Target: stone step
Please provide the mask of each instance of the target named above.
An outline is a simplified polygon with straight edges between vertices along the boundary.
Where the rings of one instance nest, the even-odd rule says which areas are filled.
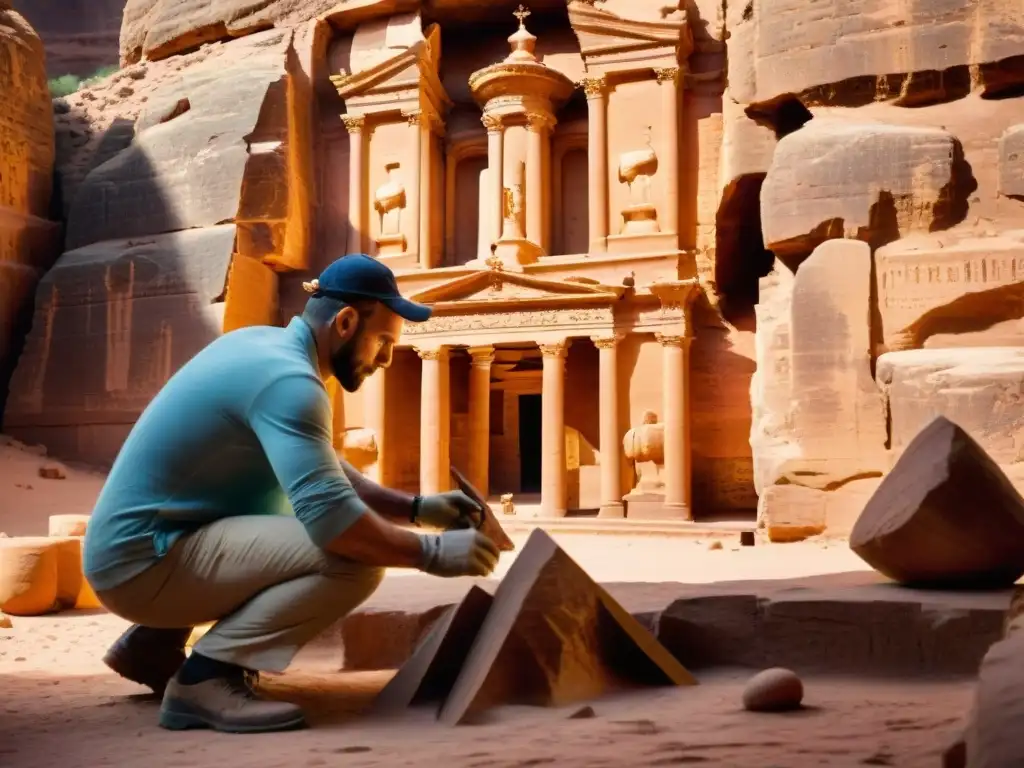
[[[974,675],[989,646],[1002,636],[1008,608],[1021,587],[985,592],[916,590],[899,586],[872,572],[859,572],[780,580],[742,581],[695,585],[672,583],[615,583],[602,585],[643,624],[687,667],[694,670],[730,666],[757,668],[784,666],[801,673],[920,676]],[[397,668],[408,659],[420,638],[450,605],[457,603],[474,583],[493,594],[497,579],[427,579],[413,576],[388,579],[364,608],[329,629],[301,653],[294,668],[364,670]]]

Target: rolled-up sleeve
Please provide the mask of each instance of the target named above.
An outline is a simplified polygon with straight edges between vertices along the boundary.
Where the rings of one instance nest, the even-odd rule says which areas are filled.
[[[264,388],[253,401],[247,413],[248,423],[258,438],[280,484],[285,491],[296,516],[304,525],[312,541],[324,548],[368,510],[343,472],[331,440],[331,411],[328,396],[321,383],[301,373],[277,379]]]

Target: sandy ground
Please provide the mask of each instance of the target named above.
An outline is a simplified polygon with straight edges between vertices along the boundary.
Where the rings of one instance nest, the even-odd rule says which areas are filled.
[[[306,704],[313,728],[298,733],[251,736],[164,732],[156,726],[157,700],[109,672],[100,661],[103,651],[126,625],[114,616],[98,612],[14,619],[14,630],[0,630],[0,766],[49,768],[69,761],[82,766],[244,766],[248,768],[339,765],[381,768],[442,764],[449,766],[639,766],[696,765],[771,768],[874,765],[935,766],[942,746],[956,731],[972,692],[972,680],[923,682],[807,679],[806,709],[785,715],[754,715],[740,709],[740,693],[748,673],[717,672],[693,688],[649,690],[594,701],[595,718],[569,719],[576,706],[562,711],[502,707],[487,724],[449,728],[434,723],[431,711],[414,712],[396,722],[380,722],[360,713],[390,673],[313,674],[305,667],[267,682],[268,692]],[[608,582],[690,582],[806,576],[867,568],[842,542],[818,541],[793,545],[740,547],[737,536],[702,539],[565,535],[555,537],[597,580]],[[45,480],[37,474],[46,458],[16,446],[0,444],[0,530],[12,535],[45,533],[49,514],[89,511],[103,480],[102,473],[69,466],[65,480]],[[389,602],[404,593],[421,601],[441,580],[398,570],[390,575]],[[496,575],[506,572],[513,558],[505,556]]]

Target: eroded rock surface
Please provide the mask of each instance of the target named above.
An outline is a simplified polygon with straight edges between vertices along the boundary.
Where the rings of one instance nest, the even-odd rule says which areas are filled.
[[[1024,724],[1024,699],[1019,694],[1024,681],[1024,633],[1018,632],[994,644],[987,653],[981,665],[971,719],[965,734],[966,765],[972,768],[1000,768],[1024,764],[1024,740],[1021,735]]]
[[[816,118],[799,130],[780,140],[761,192],[761,215],[765,244],[784,260],[799,260],[828,238],[851,237],[877,245],[914,233],[949,227],[961,220],[967,211],[966,196],[973,190],[970,170],[962,163],[962,151],[956,138],[940,128],[920,128],[822,118]]]
[[[42,43],[24,18],[0,2],[0,98],[4,105],[0,118],[0,284],[0,409],[3,403],[24,329],[25,315],[38,281],[57,255],[59,228],[48,220],[54,159],[54,133]]]
[[[1005,131],[999,140],[999,192],[1004,195],[1019,198],[1024,197],[1024,124],[1013,126]]]

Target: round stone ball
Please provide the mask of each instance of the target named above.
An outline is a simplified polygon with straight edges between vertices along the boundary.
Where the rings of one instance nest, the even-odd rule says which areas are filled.
[[[771,668],[758,673],[749,680],[744,689],[742,696],[743,705],[746,710],[757,712],[778,712],[798,709],[801,705],[804,693],[802,681],[793,671],[783,668]]]

